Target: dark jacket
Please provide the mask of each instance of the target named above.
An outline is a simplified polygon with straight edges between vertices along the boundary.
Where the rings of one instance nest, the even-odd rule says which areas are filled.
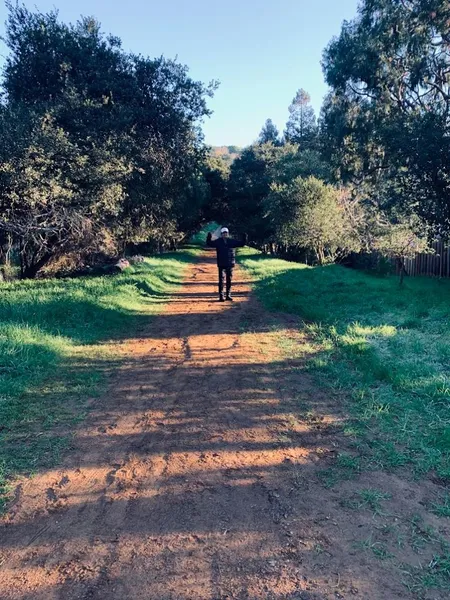
[[[216,248],[217,256],[217,265],[221,268],[230,268],[234,267],[236,262],[235,257],[235,248],[246,246],[246,240],[240,241],[230,238],[225,239],[221,237],[215,240],[211,240],[211,234],[208,234],[206,244],[209,247]]]

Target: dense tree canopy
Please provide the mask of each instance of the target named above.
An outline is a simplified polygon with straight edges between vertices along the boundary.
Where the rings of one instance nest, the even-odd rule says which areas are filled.
[[[352,214],[352,204],[346,201],[346,197],[333,187],[313,177],[306,178],[297,177],[288,184],[272,184],[271,192],[267,199],[267,216],[272,225],[276,238],[282,243],[294,249],[305,249],[314,253],[316,260],[321,264],[346,256],[351,252],[361,250],[361,241],[357,225],[356,215]]]
[[[9,4],[6,40],[9,51],[3,73],[0,113],[0,261],[6,261],[16,252],[23,277],[33,277],[49,262],[68,255],[78,259],[122,253],[131,244],[145,242],[154,247],[181,239],[208,221],[228,222],[239,233],[247,232],[253,245],[296,256],[314,256],[319,263],[343,258],[350,252],[375,250],[399,260],[400,252],[427,248],[427,236],[450,233],[450,7],[444,0],[362,0],[355,20],[344,23],[340,35],[331,41],[323,55],[323,69],[330,88],[317,122],[308,92],[300,87],[289,107],[289,117],[282,139],[271,118],[266,121],[255,143],[242,150],[234,146],[206,148],[200,124],[210,113],[206,103],[218,84],[205,85],[189,77],[187,66],[161,57],[152,59],[124,52],[118,38],[104,35],[96,19],[84,18],[74,25],[63,24],[56,13],[32,12],[19,4]]]
[[[61,23],[56,12],[45,14],[29,11],[21,5],[9,5],[6,41],[9,51],[3,77],[4,98],[0,115],[1,136],[5,142],[0,150],[1,232],[13,237],[19,250],[23,276],[32,276],[50,260],[67,251],[118,251],[129,242],[154,240],[163,242],[179,231],[195,229],[200,218],[202,202],[206,201],[206,191],[200,181],[205,155],[199,122],[210,113],[205,100],[213,93],[215,83],[206,86],[189,78],[187,68],[174,61],[158,58],[154,60],[124,53],[117,38],[104,36],[94,18],[84,18],[74,26]]]
[[[443,0],[364,0],[354,21],[344,23],[340,36],[332,41],[324,53],[323,65],[326,78],[332,90],[325,104],[323,114],[324,132],[338,178],[372,184],[372,193],[386,206],[394,204],[406,211],[414,211],[429,221],[437,231],[445,232],[450,230],[450,138],[449,134],[450,118],[450,4]]]

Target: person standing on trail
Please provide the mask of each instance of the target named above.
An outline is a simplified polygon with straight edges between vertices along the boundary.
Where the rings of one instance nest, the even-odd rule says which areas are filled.
[[[206,244],[209,247],[216,248],[217,256],[217,262],[219,273],[219,301],[224,302],[225,300],[232,301],[231,292],[233,269],[236,263],[235,254],[235,248],[247,245],[247,235],[244,235],[244,240],[240,241],[230,238],[228,228],[222,227],[220,231],[221,235],[218,239],[212,240],[212,233],[208,233]],[[226,280],[226,295],[225,298],[223,292],[224,286],[224,277]]]

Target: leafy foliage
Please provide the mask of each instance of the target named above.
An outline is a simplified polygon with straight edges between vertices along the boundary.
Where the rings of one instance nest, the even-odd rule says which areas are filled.
[[[294,217],[292,212],[288,212],[281,199],[286,195],[291,198],[290,191],[295,195],[294,190],[310,177],[314,177],[318,180],[329,180],[329,167],[323,160],[319,151],[310,149],[302,150],[297,144],[285,143],[280,146],[269,142],[265,144],[256,144],[244,150],[241,156],[231,167],[229,183],[229,214],[235,228],[242,232],[247,231],[252,241],[261,247],[268,244],[299,249],[301,245],[298,239],[284,234],[286,221]],[[302,213],[297,215],[296,226],[306,215]]]
[[[282,243],[292,247],[302,248],[313,251],[319,264],[335,260],[361,248],[361,242],[350,215],[349,204],[345,204],[345,196],[340,194],[336,189],[313,177],[307,179],[298,177],[289,184],[274,184],[267,200],[267,213],[276,236]]]
[[[344,23],[340,36],[332,40],[324,54],[323,65],[326,79],[332,90],[324,106],[323,113],[324,133],[337,176],[346,181],[370,182],[372,194],[386,207],[394,205],[407,212],[414,212],[427,219],[436,231],[444,232],[450,230],[450,205],[448,201],[450,189],[450,143],[448,133],[450,122],[450,92],[448,76],[450,65],[449,30],[450,9],[448,2],[441,0],[414,0],[390,2],[383,0],[364,0],[360,5],[357,18],[353,21]]]
[[[119,38],[104,35],[95,19],[88,17],[71,26],[60,22],[57,13],[31,12],[21,5],[9,4],[6,41],[10,51],[4,71],[0,121],[0,259],[5,262],[18,255],[23,277],[33,277],[50,262],[67,255],[92,256],[124,252],[128,245],[145,242],[154,248],[176,243],[208,221],[228,222],[240,233],[248,232],[252,243],[271,252],[314,254],[320,263],[341,258],[346,252],[375,250],[404,264],[405,252],[425,250],[427,236],[450,233],[450,91],[448,77],[450,69],[449,33],[450,9],[444,0],[362,0],[355,20],[344,23],[340,36],[332,40],[324,52],[323,67],[330,88],[317,123],[308,92],[299,88],[289,108],[289,117],[282,140],[272,120],[267,118],[256,143],[242,150],[234,146],[204,147],[200,124],[210,113],[206,103],[218,84],[205,85],[189,77],[187,67],[161,57],[154,60],[123,52]]]
[[[229,219],[229,208],[228,185],[230,173],[230,169],[227,161],[220,157],[210,156],[206,161],[203,174],[206,185],[206,190],[207,198],[203,212],[203,216],[206,221],[213,221],[220,220],[224,222]]]
[[[405,272],[405,259],[412,258],[418,253],[423,253],[430,252],[427,236],[427,229],[420,220],[414,218],[409,220],[396,223],[388,223],[382,228],[374,243],[374,249],[379,251],[383,255],[393,258],[397,261],[400,272],[400,282],[403,283],[403,276]]]
[[[164,242],[182,232],[188,233],[197,227],[206,193],[201,174],[205,153],[199,122],[210,113],[205,103],[216,87],[215,81],[206,86],[189,78],[187,67],[163,58],[151,59],[125,53],[121,48],[119,39],[101,34],[99,24],[92,18],[84,18],[75,25],[60,23],[57,13],[31,12],[22,5],[9,4],[6,40],[10,53],[6,61],[3,81],[4,101],[0,109],[1,136],[5,142],[0,150],[0,236],[11,236],[19,254],[23,277],[33,277],[46,263],[69,251],[114,253],[123,250],[128,243],[144,241]]]

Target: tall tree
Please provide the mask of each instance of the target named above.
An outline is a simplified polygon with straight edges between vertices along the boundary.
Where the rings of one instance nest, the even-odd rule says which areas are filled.
[[[286,125],[285,134],[285,139],[290,142],[299,144],[301,150],[311,148],[316,137],[317,131],[316,118],[309,94],[303,89],[299,89],[296,94],[289,108],[290,115]]]
[[[371,184],[379,198],[425,217],[437,231],[450,232],[450,83],[450,37],[449,33],[450,5],[446,0],[410,0],[406,1],[362,0],[356,20],[344,23],[340,36],[332,40],[324,54],[323,65],[326,79],[332,90],[324,111],[325,132],[328,139],[328,147],[334,150],[335,164],[342,177]]]
[[[267,119],[259,135],[258,140],[259,144],[264,144],[270,142],[276,145],[280,144],[279,132],[276,126],[271,119]]]

